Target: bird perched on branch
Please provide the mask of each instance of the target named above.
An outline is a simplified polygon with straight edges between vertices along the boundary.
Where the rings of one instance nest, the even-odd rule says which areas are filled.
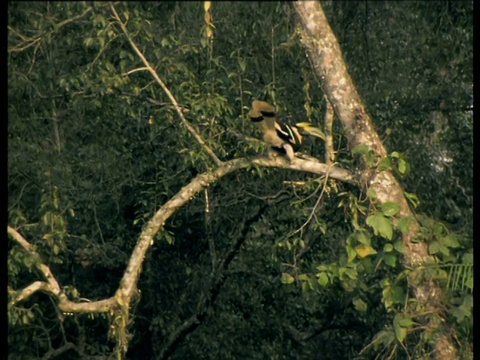
[[[248,115],[251,121],[258,124],[263,133],[263,140],[275,150],[281,153],[286,154],[291,162],[294,158],[294,153],[298,151],[303,141],[303,135],[311,135],[325,140],[325,136],[323,132],[308,122],[301,122],[294,125],[288,125],[281,122],[277,119],[274,106],[264,101],[255,100],[252,104],[252,107]]]

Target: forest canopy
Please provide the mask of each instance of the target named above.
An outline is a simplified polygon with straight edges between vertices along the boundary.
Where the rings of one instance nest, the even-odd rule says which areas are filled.
[[[365,359],[472,359],[473,351],[473,1],[419,1],[397,2],[358,1],[284,2],[159,2],[8,2],[8,359]],[[305,121],[324,132],[324,139],[303,135],[301,149],[293,160],[271,149],[250,115],[254,99],[271,103],[275,118],[298,130]],[[262,111],[262,121],[268,121],[268,111]]]

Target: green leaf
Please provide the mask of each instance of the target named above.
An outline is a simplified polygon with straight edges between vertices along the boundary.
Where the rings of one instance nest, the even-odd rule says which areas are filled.
[[[429,244],[429,254],[433,255],[438,253],[440,250],[440,243],[439,245],[438,241],[434,241]]]
[[[411,317],[411,316],[404,314],[402,314],[402,315],[398,317],[398,322],[400,326],[407,328],[412,328],[415,323],[414,322]]]
[[[366,165],[370,167],[374,165],[375,159],[375,155],[371,149],[365,156]]]
[[[384,263],[391,267],[395,267],[396,266],[397,256],[393,254],[385,254],[383,257]]]
[[[368,198],[373,200],[377,198],[377,194],[375,190],[371,188],[370,188],[367,190],[367,194]]]
[[[368,309],[368,305],[362,299],[357,297],[352,302],[356,310],[360,312],[365,313]]]
[[[455,317],[457,322],[457,323],[461,323],[466,318],[470,317],[471,315],[470,311],[464,307],[460,306],[461,307],[451,307],[453,308],[449,309],[449,313]]]
[[[407,199],[412,205],[415,209],[420,203],[420,202],[416,194],[410,193],[404,191],[404,194]]]
[[[462,263],[465,264],[473,264],[473,254],[471,253],[467,253],[462,256]]]
[[[389,243],[388,243],[384,245],[384,247],[383,251],[387,253],[393,251],[394,247],[395,246]]]
[[[240,59],[238,60],[240,68],[242,72],[245,72],[247,65],[247,63],[242,59],[241,61]]]
[[[358,144],[352,149],[352,153],[355,154],[366,155],[369,150],[368,146],[364,144]]]
[[[396,226],[404,235],[409,233],[410,231],[410,225],[414,223],[415,221],[412,216],[406,216],[399,219],[399,220],[396,225]]]
[[[388,171],[392,169],[392,163],[390,157],[387,156],[387,157],[382,158],[379,162],[377,166],[377,171],[380,172],[384,171]]]
[[[394,330],[396,339],[400,342],[403,342],[407,334],[407,330],[399,325],[400,324],[395,324],[394,326]]]
[[[371,244],[371,239],[369,234],[365,231],[357,231],[355,235],[357,241],[362,244],[369,245]]]
[[[473,296],[471,295],[466,295],[463,300],[462,304],[458,307],[453,307],[449,309],[449,311],[456,319],[457,323],[460,323],[466,319],[472,318],[473,310]]]
[[[397,252],[404,254],[406,250],[405,244],[404,244],[402,240],[398,240],[394,242],[394,247]]]
[[[396,215],[400,210],[400,205],[396,202],[387,202],[383,203],[381,208],[384,215],[388,217],[390,217]]]
[[[382,300],[386,309],[390,309],[394,304],[403,304],[405,301],[405,293],[403,288],[397,285],[393,286],[389,285],[388,280],[384,280],[379,284],[384,288],[382,291]]]
[[[397,168],[399,173],[402,175],[406,175],[410,171],[410,167],[408,163],[408,162],[403,159],[399,159],[398,162]]]
[[[432,255],[439,253],[439,252],[443,254],[448,256],[450,254],[450,250],[445,246],[439,242],[435,240],[429,244],[429,253]]]
[[[435,224],[433,228],[435,236],[439,237],[446,233],[446,229],[444,225],[441,223],[435,223]]]
[[[292,284],[295,280],[295,278],[291,275],[286,273],[282,273],[281,282],[284,284]]]
[[[348,259],[348,262],[350,262],[354,260],[357,254],[354,248],[353,248],[349,245],[346,246],[346,247]]]
[[[448,247],[445,246],[439,242],[439,247],[440,251],[443,255],[448,256],[450,255],[450,251]]]
[[[162,234],[165,239],[169,245],[171,245],[175,242],[175,238],[173,237],[173,233],[172,233],[168,231],[163,231]]]
[[[103,48],[105,44],[105,39],[102,37],[101,37],[97,38],[97,39],[99,43],[101,48]]]
[[[309,280],[309,276],[306,274],[300,274],[298,277],[299,280],[307,281]]]
[[[387,347],[391,345],[391,344],[395,339],[395,334],[393,331],[389,330],[382,330],[376,334],[372,342],[376,347],[377,348],[381,346],[382,347]]]
[[[93,46],[94,42],[95,42],[94,38],[90,37],[88,37],[83,41],[85,42],[83,42],[86,47],[90,47]]]
[[[438,239],[439,243],[447,247],[452,248],[456,248],[460,246],[460,244],[457,239],[457,237],[453,234],[449,234],[447,235]]]
[[[327,286],[329,282],[329,278],[326,272],[322,272],[318,274],[317,275],[318,279],[318,283],[322,286],[325,287]]]
[[[406,336],[407,332],[407,330],[403,327],[400,324],[400,320],[398,319],[402,316],[399,314],[397,314],[394,319],[393,324],[395,335],[396,339],[401,342],[403,342]]]
[[[407,333],[407,330],[411,328],[414,324],[414,322],[412,321],[410,316],[402,314],[396,314],[394,318],[393,324],[395,333],[395,335],[398,341],[403,342],[406,337]]]
[[[354,268],[348,267],[344,267],[340,268],[340,275],[345,275],[349,278],[353,280],[355,280],[358,278],[358,274],[356,270]]]
[[[387,239],[387,240],[391,240],[393,235],[393,228],[391,223],[389,219],[384,216],[381,212],[377,212],[372,215],[368,216],[366,220],[366,223],[373,228],[375,234],[383,237]]]

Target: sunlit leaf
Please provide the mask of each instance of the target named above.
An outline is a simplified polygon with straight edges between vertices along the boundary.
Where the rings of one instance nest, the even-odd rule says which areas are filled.
[[[387,240],[391,240],[393,235],[393,228],[390,220],[381,213],[377,212],[372,215],[368,216],[366,220],[366,223],[373,228],[375,234],[383,237],[387,239]]]
[[[364,258],[370,255],[373,255],[377,253],[377,251],[369,245],[364,244],[360,244],[355,247],[355,251],[359,256],[360,258]]]
[[[286,273],[282,273],[281,280],[282,283],[285,284],[292,284],[295,280],[295,278],[291,275]]]
[[[329,278],[326,272],[322,272],[318,274],[317,275],[318,279],[318,283],[322,286],[325,287],[327,286],[329,282]]]

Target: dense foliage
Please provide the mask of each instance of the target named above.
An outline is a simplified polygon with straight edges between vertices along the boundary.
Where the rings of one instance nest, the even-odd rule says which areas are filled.
[[[352,359],[363,350],[366,357],[428,358],[430,340],[397,313],[409,295],[400,260],[401,246],[395,239],[386,245],[367,195],[355,186],[282,169],[253,168],[230,174],[177,211],[166,224],[144,263],[131,324],[128,359],[172,358],[239,359]],[[178,117],[168,97],[148,72],[115,22],[108,3],[62,2],[9,2],[8,11],[8,222],[33,244],[71,298],[81,301],[101,299],[115,292],[140,231],[152,214],[196,175],[214,166]],[[421,199],[416,211],[425,227],[424,236],[438,260],[437,276],[445,287],[449,323],[462,346],[462,357],[471,357],[472,339],[472,245],[473,104],[472,3],[462,1],[368,2],[336,1],[323,4],[352,75],[387,148],[395,154],[391,161],[407,159],[410,171],[399,174],[406,191]],[[307,119],[321,126],[326,106],[318,81],[298,40],[294,13],[289,2],[214,2],[207,21],[203,2],[122,2],[114,5],[137,44],[203,138],[222,161],[264,152],[257,130],[245,117],[252,100],[261,98],[275,103],[285,116],[301,121]],[[9,359],[49,358],[107,358],[115,349],[114,337],[108,337],[109,316],[62,314],[49,296],[39,293],[9,308]],[[38,278],[32,260],[9,238],[8,271],[9,297]],[[339,165],[354,171],[357,162],[345,145],[340,124],[334,126]],[[308,141],[302,151],[324,159],[322,142]],[[376,249],[378,254],[351,255],[357,241]],[[177,337],[180,326],[196,314],[199,323]],[[53,350],[71,343],[75,345],[56,355]],[[401,347],[389,337],[391,333],[404,340]],[[408,327],[410,336],[404,339],[398,332]],[[220,272],[213,269],[228,258]],[[381,209],[386,218],[392,209]]]

